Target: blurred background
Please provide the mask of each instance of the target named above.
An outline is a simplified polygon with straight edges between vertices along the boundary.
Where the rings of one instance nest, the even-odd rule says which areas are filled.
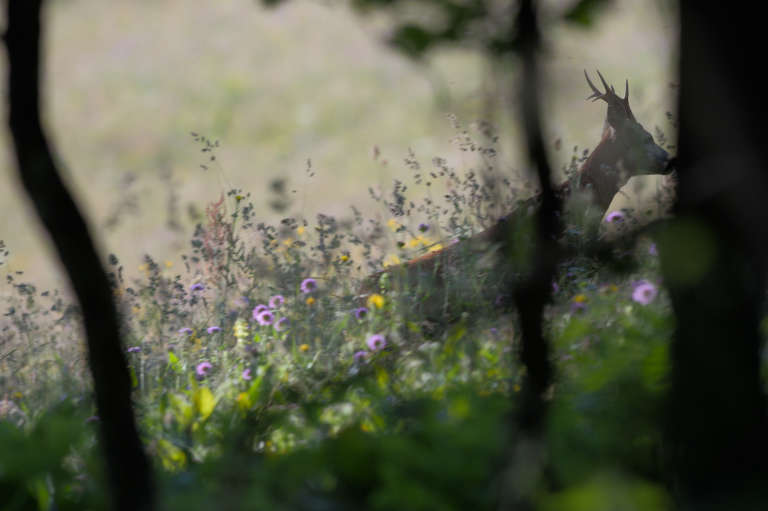
[[[525,175],[525,163],[519,158],[512,92],[498,85],[499,71],[470,50],[441,51],[425,62],[410,61],[384,44],[391,23],[381,14],[360,17],[342,1],[295,0],[273,10],[251,0],[140,0],[58,0],[49,2],[47,13],[45,120],[72,189],[105,253],[117,253],[129,276],[136,273],[144,253],[177,268],[195,224],[207,205],[233,186],[253,195],[258,220],[275,221],[285,216],[346,215],[351,204],[371,215],[384,215],[368,197],[368,187],[388,189],[393,179],[407,180],[411,172],[403,162],[410,148],[426,168],[435,155],[460,170],[473,164],[456,146],[457,124],[471,130],[476,121],[489,120],[498,126],[501,146],[498,169],[513,178]],[[599,141],[605,114],[605,104],[584,101],[589,92],[582,71],[599,69],[622,92],[625,77],[630,80],[630,101],[636,117],[653,134],[655,126],[671,136],[667,112],[674,110],[677,19],[668,2],[620,0],[589,30],[576,29],[542,19],[547,40],[544,117],[553,166],[559,170],[571,159],[573,146],[592,149]],[[63,285],[61,271],[16,179],[5,123],[0,128],[0,238],[11,252],[4,262],[7,270],[25,272],[24,280],[46,287]],[[270,206],[273,180],[284,179],[291,204],[279,212]],[[191,131],[220,143],[212,163]],[[563,12],[573,1],[549,0],[546,11]],[[0,82],[5,89],[5,66],[0,67]]]

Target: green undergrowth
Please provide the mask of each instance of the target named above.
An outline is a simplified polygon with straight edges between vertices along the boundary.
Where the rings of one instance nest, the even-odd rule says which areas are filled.
[[[119,309],[138,422],[158,475],[164,509],[492,509],[510,482],[506,476],[519,437],[511,425],[524,373],[515,356],[520,341],[515,315],[498,285],[502,272],[520,273],[514,265],[498,264],[498,246],[466,251],[437,286],[437,271],[415,283],[398,270],[376,279],[374,291],[361,293],[361,283],[370,274],[446,248],[487,228],[533,192],[517,188],[495,168],[495,136],[482,124],[477,131],[461,130],[460,144],[478,165],[460,172],[438,157],[425,166],[410,152],[404,162],[413,172],[413,183],[396,182],[388,194],[370,191],[382,214],[369,219],[353,208],[345,218],[289,216],[274,226],[257,221],[250,193],[233,188],[210,202],[184,256],[182,272],[147,255],[137,279],[128,279],[116,254],[105,262]],[[626,496],[623,509],[664,509],[669,503],[662,483],[659,417],[667,370],[667,348],[673,327],[668,301],[660,285],[656,250],[647,239],[614,251],[629,272],[619,272],[579,252],[601,234],[599,215],[577,199],[569,207],[563,244],[570,249],[553,284],[552,300],[544,319],[557,374],[547,394],[549,416],[542,476],[530,494],[540,509],[615,509],[616,495]],[[0,478],[2,509],[45,509],[53,501],[61,509],[102,509],[106,505],[103,471],[94,439],[98,417],[92,403],[79,308],[59,292],[39,290],[18,274],[6,275],[0,333]],[[508,260],[524,262],[532,250],[522,241]],[[217,144],[197,135],[207,153],[214,155]],[[572,174],[584,156],[576,153],[566,174]]]

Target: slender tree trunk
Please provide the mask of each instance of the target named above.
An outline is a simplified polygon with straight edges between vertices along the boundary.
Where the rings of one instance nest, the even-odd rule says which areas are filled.
[[[40,52],[42,0],[7,0],[7,31],[5,35],[9,65],[9,122],[21,181],[54,244],[59,257],[66,270],[82,309],[87,340],[88,353],[100,423],[100,436],[108,470],[115,510],[153,510],[153,489],[150,466],[139,438],[131,405],[130,380],[119,336],[119,323],[108,281],[84,220],[60,176],[53,154],[44,134],[40,117]]]
[[[747,7],[695,0],[681,1],[681,67],[678,205],[675,218],[661,235],[661,259],[665,282],[670,290],[677,326],[671,352],[672,373],[667,422],[667,452],[675,477],[676,487],[686,509],[759,509],[768,503],[766,468],[768,462],[766,408],[760,374],[760,324],[766,289],[766,262],[768,258],[768,147],[764,139],[766,116],[764,82],[755,77],[764,58],[763,19]]]

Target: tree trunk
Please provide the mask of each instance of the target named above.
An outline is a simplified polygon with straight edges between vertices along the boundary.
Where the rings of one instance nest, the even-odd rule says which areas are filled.
[[[115,510],[153,510],[153,488],[150,466],[139,438],[131,405],[130,379],[119,336],[119,326],[116,309],[106,275],[83,218],[61,178],[41,124],[40,113],[40,52],[42,0],[7,0],[7,31],[5,35],[9,65],[9,122],[21,181],[54,244],[59,257],[66,270],[82,310],[87,340],[89,363],[92,374],[97,408],[100,419],[100,436],[108,470]]]

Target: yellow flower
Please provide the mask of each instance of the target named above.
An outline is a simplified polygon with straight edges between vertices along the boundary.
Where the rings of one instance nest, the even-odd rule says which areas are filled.
[[[173,266],[173,262],[169,260],[166,260],[164,263],[166,268],[171,268]]]
[[[349,260],[349,256],[347,254],[343,254],[340,256],[340,260],[341,262],[345,262]]]
[[[245,339],[248,335],[248,325],[246,321],[242,319],[238,319],[235,323],[233,329],[235,338],[240,340]]]
[[[584,303],[588,301],[588,299],[586,295],[582,294],[577,294],[579,295],[574,296],[572,300],[573,302],[578,303]]]
[[[385,300],[383,296],[379,294],[373,294],[368,297],[367,301],[367,305],[370,307],[382,308],[384,306]]]
[[[383,262],[383,267],[386,267],[398,265],[402,262],[401,261],[397,255],[392,254],[392,255],[387,256]]]
[[[429,248],[428,251],[429,252],[435,252],[439,251],[443,249],[443,247],[441,244],[437,243]]]
[[[240,409],[244,411],[250,408],[252,404],[251,400],[249,396],[246,392],[242,392],[236,397],[236,401]]]
[[[293,240],[289,238],[288,238],[284,240],[283,243],[286,246],[291,246],[291,245],[293,242]]]
[[[305,227],[303,226],[298,226],[296,230],[296,231],[299,236],[303,235],[305,231]]]
[[[312,305],[315,303],[315,299],[314,297],[310,297],[306,299],[306,304],[311,306]]]
[[[401,226],[401,224],[394,219],[390,219],[389,221],[388,219],[387,226],[394,232],[396,232]]]
[[[308,344],[302,344],[299,346],[299,350],[303,352],[307,352],[310,348]]]
[[[238,202],[242,201],[244,198],[244,196],[238,194],[238,195],[235,196],[235,200]]]

